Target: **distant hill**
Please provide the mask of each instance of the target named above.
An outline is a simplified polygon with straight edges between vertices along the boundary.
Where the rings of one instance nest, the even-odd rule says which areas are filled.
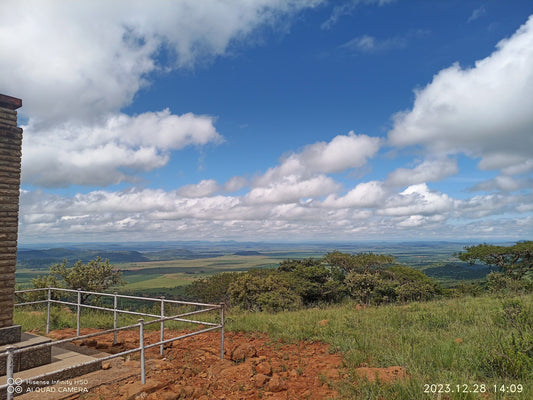
[[[85,263],[98,257],[104,259],[108,259],[112,263],[139,262],[150,260],[138,251],[120,250],[114,251],[86,250],[62,248],[53,248],[55,249],[35,250],[19,250],[17,253],[17,268],[47,269],[52,265],[59,263],[66,259],[68,263],[74,263],[80,260]]]
[[[185,249],[168,249],[166,250],[154,251],[142,253],[151,261],[164,261],[180,259],[186,260],[203,258],[218,257],[223,255],[223,253],[215,251],[216,252],[204,252],[200,253]]]
[[[144,262],[157,261],[166,261],[179,259],[186,260],[224,256],[224,253],[218,251],[200,252],[183,249],[168,249],[153,251],[142,252],[133,250],[117,249],[118,250],[110,249],[108,245],[102,249],[98,250],[79,248],[24,249],[20,249],[17,253],[17,268],[42,269],[47,269],[52,265],[59,263],[66,259],[68,263],[73,264],[80,260],[85,263],[98,257],[109,260],[111,264],[116,263]]]

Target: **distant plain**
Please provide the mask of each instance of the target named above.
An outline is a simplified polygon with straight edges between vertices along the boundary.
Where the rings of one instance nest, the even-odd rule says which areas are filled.
[[[481,265],[470,266],[454,257],[455,253],[472,243],[444,242],[396,242],[340,243],[251,243],[231,242],[179,242],[105,243],[46,245],[33,246],[29,245],[20,246],[18,253],[16,279],[21,288],[31,286],[31,279],[47,273],[50,266],[65,260],[71,265],[80,260],[84,263],[97,257],[108,258],[115,267],[123,271],[123,278],[127,283],[119,291],[150,291],[161,289],[179,288],[190,284],[193,280],[220,272],[237,271],[245,271],[254,268],[263,268],[276,267],[282,261],[288,259],[319,258],[331,251],[337,250],[349,253],[370,252],[394,255],[398,263],[416,268],[436,279],[444,286],[452,285],[458,281],[483,279],[491,269]]]

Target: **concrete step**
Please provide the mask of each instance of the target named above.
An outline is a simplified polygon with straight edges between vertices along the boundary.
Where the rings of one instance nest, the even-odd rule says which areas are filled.
[[[90,393],[99,386],[103,386],[110,385],[116,382],[132,382],[137,383],[140,387],[139,394],[143,388],[140,381],[140,365],[139,361],[126,361],[121,357],[117,357],[109,361],[109,365],[104,369],[99,370],[72,379],[64,380],[60,380],[57,384],[39,389],[31,390],[14,399],[19,400],[57,400],[85,398],[84,394]]]
[[[49,364],[51,361],[51,348],[47,347],[36,350],[17,354],[14,357],[14,372],[25,370],[37,367],[41,365]],[[0,346],[0,353],[10,346],[19,349],[25,348],[51,342],[51,339],[49,338],[27,333],[22,333],[20,342]],[[0,376],[6,374],[6,362],[7,356],[0,356]]]
[[[79,347],[69,343],[59,345],[51,347],[51,361],[49,364],[40,366],[15,373],[14,376],[15,382],[19,379],[24,381],[20,384],[15,384],[15,389],[21,394],[32,392],[40,393],[42,386],[52,385],[58,382],[64,382],[65,392],[71,387],[81,387],[78,377],[94,371],[101,370],[102,366],[100,361],[93,364],[66,370],[63,369],[71,367],[101,358],[109,355],[109,354],[86,348]],[[0,378],[0,385],[6,384],[7,380],[5,375]],[[5,399],[7,395],[5,390],[0,393],[0,399]],[[30,377],[45,376],[34,380],[27,381]],[[39,343],[38,339],[32,338],[32,341]],[[64,370],[60,372],[54,372],[59,370]]]

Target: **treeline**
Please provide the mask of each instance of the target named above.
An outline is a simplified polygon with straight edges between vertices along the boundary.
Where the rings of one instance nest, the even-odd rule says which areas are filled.
[[[225,302],[230,306],[252,311],[277,311],[292,310],[307,306],[337,303],[350,298],[361,304],[371,305],[419,300],[429,300],[441,293],[441,288],[436,282],[421,272],[409,267],[396,265],[394,256],[370,253],[348,254],[335,251],[317,259],[312,258],[301,260],[285,260],[275,269],[253,269],[246,272],[226,272],[213,275],[196,281],[186,289],[187,296],[203,302]]]
[[[254,311],[274,311],[293,310],[301,307],[337,303],[349,298],[361,304],[372,305],[400,302],[429,300],[437,296],[445,296],[449,297],[487,293],[533,293],[533,241],[523,241],[511,246],[500,246],[485,244],[465,247],[465,251],[454,255],[461,260],[471,264],[480,263],[500,270],[490,272],[483,282],[461,282],[456,287],[444,289],[434,280],[418,270],[398,264],[393,256],[370,253],[347,254],[336,251],[317,259],[285,260],[275,269],[253,269],[246,272],[230,272],[222,273],[198,280],[185,289],[188,297],[207,302],[226,302],[229,306]]]

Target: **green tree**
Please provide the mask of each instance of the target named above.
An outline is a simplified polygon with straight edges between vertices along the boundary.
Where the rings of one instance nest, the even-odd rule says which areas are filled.
[[[440,287],[437,283],[422,272],[413,268],[405,266],[398,265],[387,268],[387,271],[392,274],[398,285],[395,289],[397,300],[402,302],[409,301],[429,300],[442,292]]]
[[[61,264],[56,264],[50,267],[49,275],[32,280],[32,284],[34,288],[52,285],[57,287],[76,290],[81,289],[86,291],[103,292],[113,286],[126,284],[122,279],[122,272],[113,268],[108,259],[104,260],[98,257],[84,265],[80,260],[73,266],[69,267],[65,259]],[[81,299],[83,303],[90,295],[86,294],[82,294]]]
[[[363,272],[364,273],[351,272],[346,278],[346,285],[351,297],[359,303],[368,305],[375,296],[374,295],[377,288],[382,285],[382,281],[377,273]]]
[[[221,272],[205,278],[199,279],[195,281],[185,289],[186,295],[200,301],[211,303],[218,303],[220,302],[229,303],[229,286],[236,280],[240,273],[236,272]]]
[[[345,295],[343,282],[344,278],[344,274],[338,274],[335,268],[328,268],[321,259],[310,259],[301,260],[289,260],[282,262],[278,268],[278,272],[284,276],[291,286],[291,287],[301,298],[303,304],[307,305],[316,304],[322,302],[333,302],[338,301]]]
[[[253,268],[245,273],[241,273],[229,287],[230,302],[232,306],[237,306],[243,309],[253,311],[274,311],[293,310],[298,308],[302,305],[300,296],[293,291],[289,283],[277,270],[271,269],[258,270]]]
[[[492,272],[487,275],[486,280],[486,286],[490,293],[504,294],[508,294],[529,293],[533,291],[533,281],[528,279],[523,279],[519,280],[512,277],[508,275],[498,272]]]
[[[366,272],[352,272],[347,275],[345,282],[351,297],[360,303],[369,304],[378,304],[387,303],[398,301],[402,302],[420,300],[429,300],[441,292],[439,285],[433,280],[427,276],[422,272],[407,266],[396,265],[387,268]]]
[[[511,246],[502,246],[486,244],[481,244],[473,246],[467,246],[464,251],[455,255],[463,261],[473,264],[477,261],[487,265],[499,267],[503,273],[512,278],[518,280],[529,274],[533,271],[533,241],[523,241]]]
[[[395,257],[391,255],[376,254],[371,252],[363,252],[356,254],[349,254],[336,251],[327,253],[323,260],[331,266],[339,268],[347,274],[353,272],[366,273],[372,270],[378,269],[395,262]]]

